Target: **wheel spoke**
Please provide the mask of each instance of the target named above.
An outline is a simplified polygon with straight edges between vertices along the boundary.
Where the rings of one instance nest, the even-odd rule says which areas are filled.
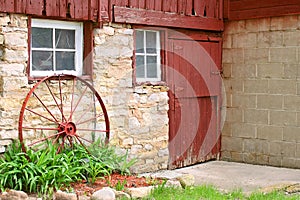
[[[80,141],[80,143],[82,144],[81,140],[80,139],[81,139],[87,142],[92,144],[94,142],[90,141],[78,135],[78,134],[75,134],[75,137]],[[79,138],[81,138],[79,139]]]
[[[75,135],[75,137],[79,142],[85,149],[88,153],[89,153],[89,152],[86,146],[80,139],[80,138],[86,141],[91,143],[92,144],[91,142],[77,135]]]
[[[61,76],[59,76],[59,90],[61,103],[61,107],[62,121],[66,120],[65,121],[67,120],[64,118],[63,109],[63,100],[62,95],[61,80]]]
[[[70,105],[71,109],[70,112],[72,115],[73,107],[74,96],[75,88],[76,78],[73,79],[72,91],[71,102],[71,107]],[[69,121],[72,120],[72,116],[70,116]]]
[[[56,131],[60,129],[56,128],[52,128],[38,127],[30,127],[24,126],[21,128],[26,129],[40,130],[55,130]]]
[[[47,137],[37,141],[30,144],[27,146],[32,146],[36,144],[44,141],[56,136],[58,136],[64,132],[65,131],[60,131],[62,132],[59,132],[55,134],[51,135]]]
[[[58,121],[53,120],[42,115],[30,109],[26,108],[24,109],[39,116],[50,121],[55,123],[58,124]]]
[[[98,117],[102,117],[103,116],[103,112],[102,114],[99,114],[99,115],[83,121],[79,121],[82,119],[83,115],[82,115],[78,121],[77,120],[76,125],[78,125],[86,123],[94,120],[98,118]]]
[[[53,93],[49,86],[48,82],[46,80],[45,83],[52,97],[56,104],[62,115],[62,117],[66,122],[66,119],[63,113],[62,105],[61,103],[61,108],[59,105],[56,99],[56,98]]]
[[[75,106],[73,110],[71,111],[70,116],[68,120],[69,121],[70,121],[73,115],[73,114],[76,110],[82,98],[86,92],[88,87],[86,86],[84,91],[82,92],[80,97]]]
[[[88,131],[101,132],[109,132],[109,130],[102,130],[88,129],[81,129],[77,128],[77,131]]]
[[[47,111],[53,118],[55,121],[55,122],[59,122],[58,121],[55,117],[51,112],[41,100],[35,93],[34,91],[33,94],[39,101]]]

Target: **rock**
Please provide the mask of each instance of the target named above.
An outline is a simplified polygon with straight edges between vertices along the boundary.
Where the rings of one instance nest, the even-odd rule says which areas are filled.
[[[154,187],[152,186],[150,186],[148,187],[131,188],[128,188],[128,192],[133,199],[136,198],[142,198],[148,196],[151,192]]]
[[[298,184],[294,184],[289,186],[284,190],[288,193],[291,194],[296,193],[300,193],[300,183],[296,183]]]
[[[91,200],[115,200],[116,198],[116,196],[114,190],[108,187],[104,187],[103,189],[99,190],[94,193],[93,194],[91,198]]]
[[[74,193],[69,193],[58,190],[54,195],[54,199],[57,200],[77,200],[77,195]]]
[[[28,199],[28,195],[24,192],[22,191],[10,190],[6,191],[8,192],[3,192],[3,193],[0,197],[1,200],[26,200]]]
[[[90,200],[90,197],[83,195],[84,196],[80,196],[79,195],[78,200]]]
[[[165,185],[167,187],[182,188],[182,186],[180,182],[181,181],[175,180],[168,180]]]
[[[120,191],[115,191],[116,199],[125,199],[123,198],[130,199],[131,198],[130,195],[124,192]]]
[[[183,175],[177,178],[177,181],[178,179],[180,183],[183,188],[184,188],[188,186],[193,186],[195,182],[195,177],[193,175],[189,174],[183,174]]]

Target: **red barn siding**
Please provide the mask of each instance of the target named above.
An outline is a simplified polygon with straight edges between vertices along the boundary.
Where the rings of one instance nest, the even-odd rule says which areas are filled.
[[[262,1],[252,0],[225,0],[224,12],[225,12],[224,16],[230,20],[237,20],[255,18],[266,17],[286,15],[295,14],[299,14],[300,12],[300,0],[289,0],[285,1],[279,0],[266,0]]]
[[[79,20],[89,20],[97,22],[101,21],[99,16],[100,14],[99,7],[100,9],[100,0],[87,0],[89,1],[81,0],[34,0],[28,1],[30,0],[0,0],[0,12],[19,13],[40,16],[44,16],[62,18],[69,18]]]

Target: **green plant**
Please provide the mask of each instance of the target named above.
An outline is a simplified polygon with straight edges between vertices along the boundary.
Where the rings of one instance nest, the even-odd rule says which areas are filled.
[[[115,184],[115,189],[118,191],[123,191],[125,188],[126,183],[127,185],[127,181],[125,180],[121,182],[119,179],[116,185]]]
[[[74,144],[72,148],[65,148],[61,153],[57,154],[57,150],[60,146],[47,142],[43,143],[40,149],[34,150],[28,149],[26,153],[22,153],[20,142],[13,142],[8,148],[0,162],[0,190],[3,191],[7,188],[21,190],[32,193],[48,194],[62,187],[68,187],[73,182],[84,179],[93,181],[94,183],[97,178],[110,174],[114,172],[127,173],[129,172],[129,168],[134,162],[128,161],[128,154],[122,155],[117,155],[115,148],[107,145],[102,145],[98,142],[88,147],[88,153],[83,145]]]

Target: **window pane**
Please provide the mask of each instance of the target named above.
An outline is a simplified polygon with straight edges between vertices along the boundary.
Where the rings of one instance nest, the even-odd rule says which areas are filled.
[[[56,52],[56,70],[75,70],[75,52]]]
[[[52,48],[53,46],[53,35],[52,37],[53,32],[52,29],[48,28],[38,28],[32,27],[32,38],[31,36],[32,43],[32,47],[35,48]]]
[[[136,56],[136,77],[139,78],[144,78],[145,76],[144,61],[144,56]]]
[[[32,70],[35,71],[52,71],[53,69],[53,52],[41,51],[32,51]]]
[[[146,34],[146,49],[147,47],[146,52],[149,53],[156,53],[156,32],[151,32],[147,31]]]
[[[55,29],[55,40],[56,48],[65,49],[75,49],[75,30]]]
[[[147,78],[158,78],[157,75],[157,57],[155,56],[147,56]]]
[[[136,52],[139,53],[144,53],[144,31],[136,31]]]

